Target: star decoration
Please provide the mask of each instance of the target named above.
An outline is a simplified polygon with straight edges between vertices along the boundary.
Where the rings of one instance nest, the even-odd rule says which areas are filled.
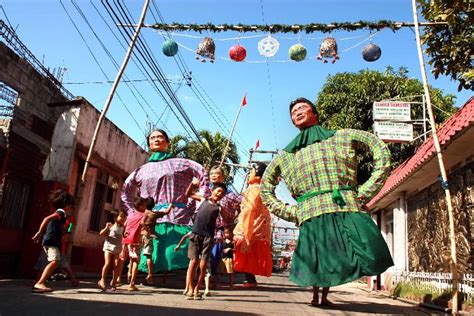
[[[279,42],[274,38],[270,35],[266,37],[259,41],[258,45],[258,49],[260,54],[266,57],[272,57],[275,55],[279,48]]]

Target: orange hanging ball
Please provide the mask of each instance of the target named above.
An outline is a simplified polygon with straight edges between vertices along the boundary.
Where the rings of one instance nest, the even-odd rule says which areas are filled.
[[[246,57],[246,51],[245,47],[241,46],[240,44],[236,44],[229,49],[229,57],[233,60],[237,62],[239,62],[243,61]]]

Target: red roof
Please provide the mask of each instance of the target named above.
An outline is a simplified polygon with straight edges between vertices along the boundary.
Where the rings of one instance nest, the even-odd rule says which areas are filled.
[[[389,193],[402,183],[407,177],[413,173],[429,159],[436,154],[433,140],[431,136],[427,141],[420,146],[414,155],[406,160],[392,172],[381,190],[367,205],[369,208],[372,206],[383,197]],[[437,132],[438,138],[441,145],[448,143],[455,135],[470,125],[474,122],[474,97],[471,97],[463,107],[461,108],[440,127]]]

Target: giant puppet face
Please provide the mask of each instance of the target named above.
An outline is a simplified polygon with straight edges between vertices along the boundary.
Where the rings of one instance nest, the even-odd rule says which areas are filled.
[[[301,130],[311,126],[316,125],[318,121],[316,115],[313,111],[312,107],[308,104],[304,102],[300,102],[295,104],[291,110],[291,118],[293,123],[297,128]]]
[[[165,152],[168,150],[169,144],[166,137],[160,132],[158,131],[153,131],[150,135],[148,140],[149,142],[149,147],[152,152]]]
[[[222,168],[212,168],[209,174],[209,178],[211,183],[223,183],[224,181],[224,174]]]

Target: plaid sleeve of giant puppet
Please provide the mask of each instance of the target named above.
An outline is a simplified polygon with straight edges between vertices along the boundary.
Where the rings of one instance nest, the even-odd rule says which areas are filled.
[[[358,198],[361,204],[365,204],[381,190],[390,172],[390,152],[386,144],[379,138],[373,134],[368,132],[357,130],[347,130],[350,134],[352,141],[364,143],[369,149],[369,150],[373,155],[373,170],[370,178],[358,188]]]
[[[267,167],[264,174],[262,178],[260,195],[263,203],[268,209],[272,213],[278,217],[288,221],[298,223],[297,214],[297,206],[284,203],[277,198],[275,194],[275,189],[279,182],[279,177],[281,173],[279,162],[279,156],[277,156]]]

